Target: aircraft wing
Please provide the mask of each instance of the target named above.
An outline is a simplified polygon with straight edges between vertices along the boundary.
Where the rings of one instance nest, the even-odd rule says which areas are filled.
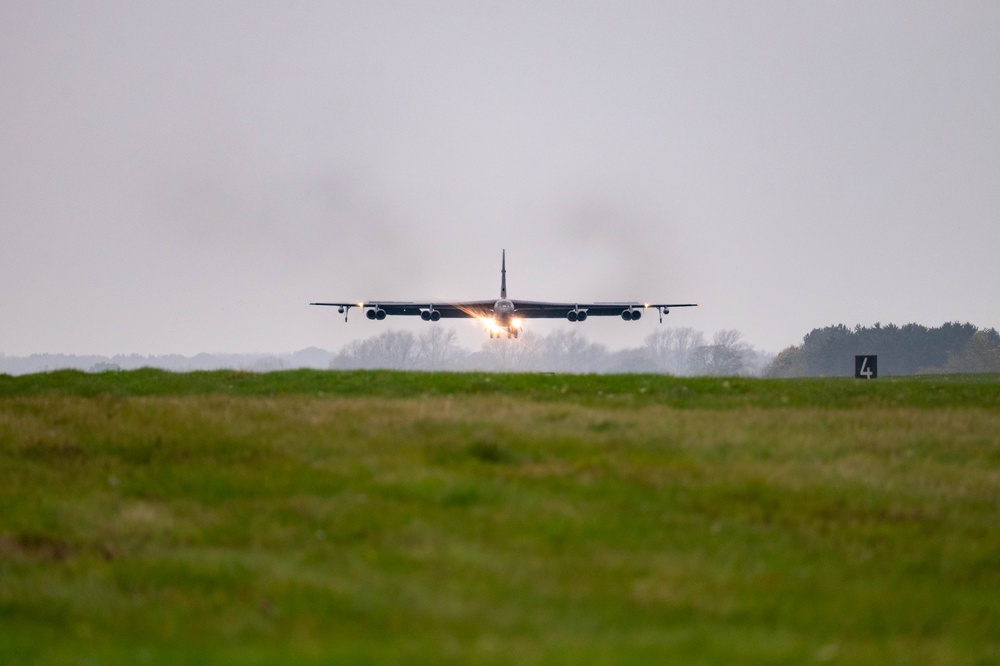
[[[420,316],[423,311],[432,309],[441,313],[441,318],[460,318],[489,317],[493,315],[494,300],[484,301],[445,302],[427,301],[397,301],[374,300],[361,302],[314,302],[309,305],[338,307],[344,310],[354,307],[379,309],[385,311],[387,315]],[[585,310],[589,316],[619,316],[624,310],[661,309],[665,310],[677,307],[697,307],[694,303],[676,304],[628,302],[603,302],[591,303],[551,302],[519,300],[513,299],[515,314],[523,318],[565,318],[570,310]]]
[[[309,305],[338,307],[338,311],[346,314],[352,307],[384,312],[386,315],[421,316],[423,312],[432,311],[439,313],[441,318],[469,318],[492,317],[495,300],[485,301],[443,302],[430,300],[426,301],[401,301],[371,300],[367,301],[350,303],[344,302],[314,302]]]
[[[671,308],[680,307],[697,307],[694,303],[676,304],[628,302],[608,302],[584,303],[526,301],[514,299],[515,315],[524,318],[565,318],[570,311],[585,311],[588,316],[621,316],[624,311],[635,310],[653,309],[665,313]]]

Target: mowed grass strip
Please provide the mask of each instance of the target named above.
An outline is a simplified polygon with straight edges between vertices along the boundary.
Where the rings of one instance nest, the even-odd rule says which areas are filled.
[[[897,406],[891,393],[857,407],[795,406],[797,382],[785,382],[788,403],[753,396],[755,383],[732,379],[750,398],[721,410],[712,394],[681,407],[648,399],[638,383],[631,403],[622,400],[619,378],[583,391],[568,378],[539,377],[536,394],[560,381],[557,399],[541,400],[506,389],[499,395],[321,396],[295,390],[248,396],[206,391],[97,391],[29,391],[0,398],[0,651],[6,663],[651,663],[996,663],[1000,650],[1000,410],[982,406]],[[970,381],[973,393],[997,387]]]
[[[263,373],[226,370],[206,372],[177,373],[149,368],[123,372],[86,373],[75,369],[19,376],[0,375],[0,398],[34,395],[118,396],[214,395],[255,396],[306,395],[317,397],[373,397],[390,398],[494,396],[548,403],[557,402],[595,406],[617,406],[627,408],[648,405],[709,409],[796,407],[847,408],[878,407],[959,408],[983,407],[1000,409],[1000,375],[928,375],[916,377],[885,377],[875,381],[859,381],[848,378],[774,379],[695,377],[631,374],[623,375],[507,374],[439,372],[293,370]]]

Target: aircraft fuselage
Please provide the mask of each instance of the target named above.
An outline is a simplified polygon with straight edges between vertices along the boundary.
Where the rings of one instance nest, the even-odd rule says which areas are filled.
[[[513,302],[506,298],[501,298],[494,303],[493,310],[493,322],[497,330],[490,330],[491,338],[495,335],[499,336],[501,331],[506,331],[508,336],[517,337],[519,329],[518,322],[515,316],[515,307]]]

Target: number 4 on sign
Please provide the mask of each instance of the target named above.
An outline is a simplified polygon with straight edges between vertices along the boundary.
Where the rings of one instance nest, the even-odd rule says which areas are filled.
[[[877,356],[873,355],[857,355],[855,358],[855,378],[864,379],[872,379],[877,378]]]

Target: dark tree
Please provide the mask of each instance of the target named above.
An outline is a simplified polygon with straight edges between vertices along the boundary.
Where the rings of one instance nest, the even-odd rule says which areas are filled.
[[[776,377],[819,376],[853,376],[853,356],[861,354],[878,354],[880,373],[886,375],[906,375],[951,372],[992,372],[994,353],[1000,346],[1000,337],[994,329],[981,331],[971,324],[960,324],[956,322],[933,328],[911,323],[903,326],[876,324],[870,327],[857,326],[852,330],[843,325],[815,329],[804,337],[802,345],[787,348],[776,356],[765,374]]]

